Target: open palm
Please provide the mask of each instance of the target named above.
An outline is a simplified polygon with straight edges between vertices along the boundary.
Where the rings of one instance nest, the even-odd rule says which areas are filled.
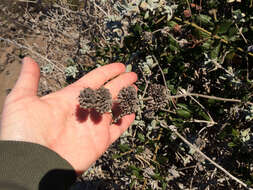
[[[0,132],[0,140],[16,140],[37,143],[52,149],[68,161],[75,169],[78,173],[82,172],[90,166],[95,160],[99,158],[102,154],[129,126],[133,122],[135,115],[133,114],[125,116],[118,124],[111,124],[112,119],[111,115],[106,113],[101,116],[91,110],[90,111],[81,109],[78,105],[78,96],[81,90],[86,87],[96,89],[102,86],[109,89],[114,100],[120,89],[132,85],[137,79],[136,73],[125,73],[125,68],[123,64],[117,63],[110,64],[91,71],[79,80],[65,88],[53,93],[40,98],[37,96],[37,92],[40,75],[38,65],[30,58],[23,59],[23,66],[18,80],[12,91],[6,99],[2,116]]]

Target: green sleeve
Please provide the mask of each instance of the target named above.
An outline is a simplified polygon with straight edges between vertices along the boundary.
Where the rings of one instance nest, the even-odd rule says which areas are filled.
[[[9,190],[47,190],[51,189],[58,190],[62,190],[69,189],[71,185],[75,182],[76,176],[75,172],[71,165],[65,160],[56,153],[49,149],[38,144],[29,143],[25,142],[13,141],[0,141],[0,189]]]

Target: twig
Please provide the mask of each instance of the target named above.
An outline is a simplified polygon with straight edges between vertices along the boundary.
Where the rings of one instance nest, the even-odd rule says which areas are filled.
[[[220,97],[206,95],[194,93],[189,93],[189,95],[199,97],[210,99],[213,99],[222,101],[229,102],[242,103],[242,101],[237,99],[222,98]],[[246,102],[246,104],[248,104],[253,105],[253,103],[249,102]]]
[[[56,68],[63,73],[65,72],[54,63],[50,60],[44,56],[28,47],[18,43],[19,42],[17,42],[13,40],[8,39],[0,37],[0,40],[2,40],[12,44],[18,47],[19,48],[27,49],[29,51],[39,57],[43,59],[54,66]]]
[[[213,37],[212,33],[201,27],[194,23],[188,21],[184,21],[180,18],[178,17],[174,17],[175,20],[182,22],[185,24],[190,25],[195,28],[205,33],[215,39],[219,40],[224,43],[231,46],[230,42],[217,35],[214,35]],[[244,50],[242,48],[238,47],[236,49],[241,52],[244,53]],[[253,57],[253,53],[249,52],[247,52],[247,54]]]
[[[197,170],[197,166],[196,164],[194,170],[193,175],[190,182],[190,189],[192,189],[192,186],[194,178],[196,175]]]
[[[140,155],[135,155],[136,158],[142,160],[143,162],[140,161],[142,164],[144,169],[145,165],[143,163],[144,161],[149,167],[151,165],[147,160]]]
[[[165,76],[163,71],[156,57],[154,56],[152,56],[156,62],[161,73],[163,80],[165,86],[167,91],[167,94],[170,95],[170,92],[168,88]],[[170,100],[175,108],[176,108],[176,106],[174,102],[170,97],[171,96],[167,96],[171,99]]]
[[[164,111],[169,113],[176,114],[176,112],[175,111],[171,111],[163,108],[161,108],[161,111]]]
[[[210,125],[214,125],[218,123],[213,121],[200,120],[194,119],[195,120],[188,121],[184,121],[184,123],[206,123]]]
[[[193,97],[190,95],[189,95],[193,101],[197,103],[201,108],[202,108],[203,112],[204,110],[210,119],[212,121],[208,123],[214,125],[216,122],[215,123],[211,115],[210,114],[203,105],[199,102]]]
[[[208,99],[212,99],[221,101],[230,102],[238,103],[242,103],[242,101],[238,99],[232,99],[219,97],[206,95],[201,94],[193,93],[186,92],[186,93],[180,95],[170,96],[167,98],[180,98],[190,96],[200,97]],[[244,102],[249,105],[253,105],[253,103],[251,102]]]
[[[177,171],[180,171],[194,168],[197,166],[195,164],[194,166],[190,166],[182,168],[177,168]]]
[[[249,60],[248,56],[245,56],[247,68],[247,72],[246,77],[247,81],[249,81]]]
[[[148,86],[149,82],[147,80],[145,75],[140,66],[138,67],[142,74],[145,82],[145,86],[144,91],[142,97],[142,99],[144,99]]]
[[[189,1],[190,0],[186,0],[188,6],[189,12],[190,10],[190,15],[192,15],[191,7]]]
[[[156,161],[156,155],[159,149],[160,148],[158,144],[156,144],[155,149],[155,150],[152,160],[155,161]],[[161,128],[160,128],[158,137],[154,140],[157,140],[159,142],[162,135],[162,133],[163,129]]]
[[[141,164],[143,169],[145,166],[143,162],[142,159],[140,159],[138,155],[135,155],[135,157]]]
[[[191,148],[197,152],[203,157],[207,160],[217,168],[219,169],[232,179],[246,188],[250,190],[253,190],[253,189],[247,186],[247,184],[246,184],[239,179],[234,176],[221,166],[215,162],[207,156],[196,146],[192,144],[177,131],[176,127],[172,125],[168,126],[164,121],[160,121],[161,126],[172,131],[185,143]]]
[[[212,99],[226,102],[243,103],[241,100],[237,99],[232,99],[219,97],[206,95],[201,94],[193,93],[186,92],[186,93],[178,95],[170,96],[167,97],[170,99],[185,98],[185,97],[190,96],[200,97],[208,99]],[[151,99],[150,97],[149,97],[141,99],[144,101],[147,101]],[[250,105],[252,105],[253,107],[253,103],[251,102],[245,102],[245,104]]]
[[[243,39],[246,44],[248,44],[248,41],[247,40],[240,29],[236,23],[235,24],[235,25]]]
[[[95,3],[95,1],[93,1],[94,5],[99,9],[101,10],[99,11],[102,11],[105,15],[106,16],[108,17],[108,13],[105,12],[100,6]]]
[[[160,147],[159,148],[159,144],[156,143],[155,146],[155,151],[151,161],[154,161],[152,162],[157,163],[156,160],[157,156],[156,158],[156,155]],[[159,134],[156,140],[159,142],[162,135],[163,128],[160,128],[159,133]],[[147,180],[147,178],[145,178],[144,183],[143,187],[142,185],[142,190],[144,190],[146,186]]]
[[[63,10],[70,12],[71,13],[80,14],[82,13],[78,11],[74,11],[67,8],[63,7],[60,5],[56,3],[53,5],[52,4],[53,7],[62,9]]]

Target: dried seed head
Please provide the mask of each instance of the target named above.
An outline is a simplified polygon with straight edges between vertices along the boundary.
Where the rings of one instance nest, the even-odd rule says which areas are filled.
[[[79,99],[80,107],[86,109],[93,108],[98,112],[102,114],[106,112],[110,112],[112,107],[112,97],[109,90],[103,87],[102,87],[97,90],[93,90],[90,88],[86,88],[82,91],[80,92]]]
[[[144,117],[150,119],[152,119],[154,117],[155,113],[158,109],[158,107],[156,103],[153,98],[154,97],[150,97],[150,98],[151,99],[147,100],[145,109],[143,113],[144,113]]]
[[[118,95],[118,104],[120,111],[119,117],[118,115],[117,118],[114,118],[115,123],[116,122],[121,118],[126,115],[136,112],[138,107],[138,102],[137,93],[134,87],[133,86],[129,86],[129,87],[121,89]]]
[[[102,114],[108,112],[110,112],[112,108],[112,98],[111,94],[109,90],[103,87],[99,88],[96,92],[96,103],[94,107],[94,109],[98,112]]]
[[[148,94],[150,99],[146,101],[146,107],[144,111],[144,117],[148,118],[149,119],[153,118],[155,114],[155,112],[162,108],[164,108],[168,103],[167,90],[165,86],[158,84],[151,84],[148,90]]]
[[[148,119],[150,119],[154,118],[155,114],[154,110],[150,109],[149,110],[145,110],[144,113],[144,117]]]
[[[154,102],[153,104],[156,104],[152,106],[157,108],[155,109],[164,108],[168,103],[167,90],[165,86],[158,84],[151,84],[148,91],[148,95],[153,98]]]
[[[84,89],[80,92],[79,99],[80,107],[86,109],[91,108],[95,105],[96,101],[96,92],[90,88],[86,88]]]

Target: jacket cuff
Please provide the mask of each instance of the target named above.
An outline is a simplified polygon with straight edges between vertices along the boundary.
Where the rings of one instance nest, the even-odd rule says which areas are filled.
[[[55,152],[41,145],[32,143],[16,141],[0,141],[0,189],[13,190],[20,189],[33,190],[37,189],[42,190],[50,189],[59,190],[69,189],[70,186],[75,182],[76,178],[76,174],[72,166],[64,159]]]

